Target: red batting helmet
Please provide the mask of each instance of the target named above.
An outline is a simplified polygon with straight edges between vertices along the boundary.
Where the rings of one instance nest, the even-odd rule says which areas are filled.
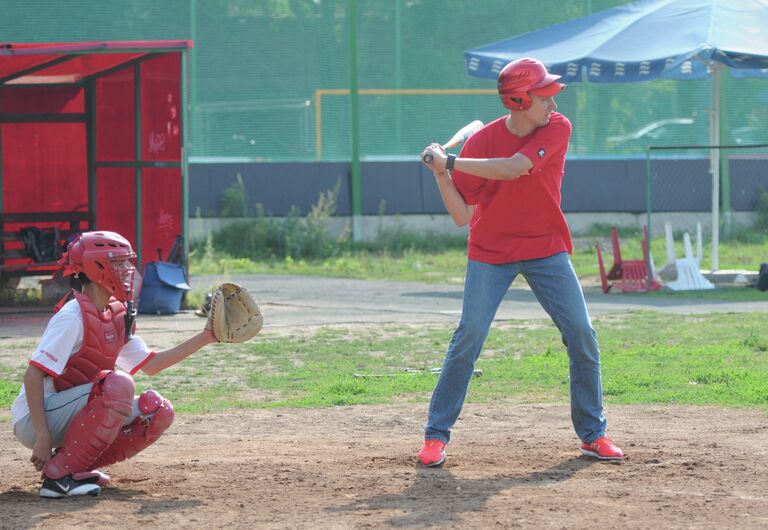
[[[63,259],[65,265],[64,272],[65,276],[83,273],[92,281],[103,286],[116,298],[121,301],[126,302],[133,299],[134,293],[134,283],[139,280],[134,263],[136,256],[128,240],[114,232],[104,231],[84,232],[79,238],[69,244]]]
[[[507,64],[501,71],[498,78],[498,91],[503,105],[511,110],[525,110],[530,108],[532,102],[529,93],[544,96],[551,96],[560,92],[566,85],[556,82],[561,76],[548,73],[545,66],[540,61],[530,58],[521,58]]]

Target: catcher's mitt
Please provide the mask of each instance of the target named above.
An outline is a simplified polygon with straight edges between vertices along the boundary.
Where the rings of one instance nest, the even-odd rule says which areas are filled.
[[[258,306],[248,291],[239,285],[232,283],[222,283],[212,295],[206,328],[212,331],[219,342],[236,343],[248,341],[257,335],[263,326],[263,318]]]

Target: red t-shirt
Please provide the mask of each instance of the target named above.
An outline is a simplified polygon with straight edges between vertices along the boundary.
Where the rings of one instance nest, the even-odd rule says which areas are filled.
[[[454,185],[467,203],[477,205],[469,227],[468,258],[493,265],[547,257],[563,251],[572,252],[570,232],[561,208],[561,186],[567,148],[572,127],[570,121],[563,115],[553,112],[547,125],[540,127],[525,137],[516,136],[507,129],[504,116],[490,123],[470,137],[461,151],[460,158],[497,158],[510,157],[519,152],[529,158],[533,164],[530,171],[516,179],[507,181],[485,179],[455,170],[451,173]]]

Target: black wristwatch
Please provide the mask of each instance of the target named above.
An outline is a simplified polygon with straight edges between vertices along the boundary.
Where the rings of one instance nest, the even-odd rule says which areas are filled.
[[[455,161],[457,157],[453,154],[448,154],[447,157],[446,166],[446,170],[451,172],[454,168]]]

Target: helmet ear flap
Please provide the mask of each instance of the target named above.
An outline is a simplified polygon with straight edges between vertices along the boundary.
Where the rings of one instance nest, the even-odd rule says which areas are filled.
[[[514,93],[516,94],[505,95],[501,95],[502,104],[510,110],[526,110],[532,106],[532,99],[528,93]]]
[[[532,103],[532,99],[528,93],[524,93],[520,94],[516,94],[513,98],[512,96],[510,99],[516,107],[517,110],[526,110],[531,107]]]

